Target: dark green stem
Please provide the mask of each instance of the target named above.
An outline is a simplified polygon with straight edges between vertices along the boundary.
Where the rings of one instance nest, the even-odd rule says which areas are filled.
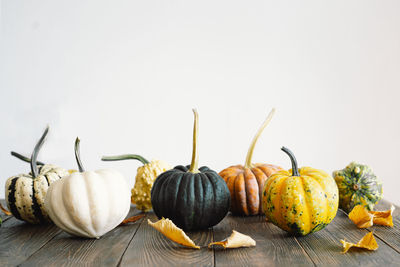
[[[47,126],[45,130],[35,147],[31,156],[30,163],[32,176],[35,178],[38,176],[37,159],[38,154],[44,142],[49,130],[49,126]]]
[[[28,163],[32,162],[31,161],[30,158],[29,158],[18,153],[13,151],[11,151],[11,155],[19,159]],[[39,161],[35,162],[38,164],[36,165],[45,165],[45,164]]]
[[[299,172],[298,167],[297,161],[292,151],[291,151],[287,148],[286,147],[282,147],[281,150],[285,152],[290,158],[292,165],[292,176],[300,176]]]
[[[101,160],[104,161],[111,161],[128,160],[132,159],[139,160],[144,165],[149,163],[149,161],[143,157],[139,155],[135,154],[123,154],[125,155],[111,156],[103,156]]]
[[[80,158],[80,141],[78,137],[77,136],[75,143],[75,156],[77,163],[79,171],[79,172],[83,172],[85,171]]]

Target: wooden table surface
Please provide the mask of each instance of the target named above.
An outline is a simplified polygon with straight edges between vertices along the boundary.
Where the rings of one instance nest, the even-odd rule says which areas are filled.
[[[209,230],[187,234],[201,247],[200,251],[183,247],[170,241],[154,229],[148,225],[147,220],[157,221],[156,215],[149,213],[142,219],[135,223],[118,227],[99,239],[84,239],[71,236],[53,225],[37,226],[28,224],[11,217],[7,217],[2,214],[3,222],[0,228],[0,266],[78,266],[82,265],[91,266],[266,266],[313,265],[324,266],[329,265],[364,266],[400,266],[400,212],[398,208],[394,212],[394,228],[375,226],[368,229],[357,229],[344,212],[339,210],[333,222],[324,229],[316,233],[303,237],[292,237],[272,224],[265,222],[264,216],[238,217],[229,214],[221,223]],[[257,243],[256,247],[233,249],[208,249],[207,246],[210,242],[222,240],[231,234],[232,229],[251,236]],[[377,251],[369,251],[354,249],[343,255],[340,239],[345,239],[352,242],[357,242],[369,231],[373,231],[379,247]],[[390,204],[384,200],[375,209],[389,209]],[[129,217],[140,212],[132,207]]]

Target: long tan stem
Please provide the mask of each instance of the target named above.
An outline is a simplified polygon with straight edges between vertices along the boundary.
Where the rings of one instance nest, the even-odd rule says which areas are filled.
[[[268,115],[266,119],[261,126],[254,137],[250,146],[248,150],[247,157],[246,155],[245,167],[250,168],[252,167],[252,163],[251,162],[255,146],[261,134],[267,125],[268,125],[272,118],[275,112],[275,108],[273,108]]]
[[[198,114],[196,109],[193,109],[194,117],[193,139],[193,144],[192,159],[189,171],[193,173],[197,173],[199,172],[198,167],[198,151],[197,147],[198,133]]]

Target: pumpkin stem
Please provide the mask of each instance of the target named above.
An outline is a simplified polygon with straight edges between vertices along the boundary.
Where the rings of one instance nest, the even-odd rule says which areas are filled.
[[[255,146],[261,134],[265,128],[270,122],[275,112],[275,108],[273,108],[270,112],[265,120],[259,129],[254,137],[248,150],[247,156],[246,157],[245,166],[246,168],[250,168],[252,167],[252,163],[251,162]]]
[[[193,139],[193,144],[192,159],[189,171],[193,173],[199,173],[198,166],[198,151],[197,147],[198,133],[198,114],[196,109],[193,109],[194,117]]]
[[[114,161],[125,160],[132,159],[139,160],[144,165],[149,163],[149,161],[143,157],[139,155],[135,154],[123,154],[125,155],[111,156],[103,156],[101,160],[104,161]]]
[[[19,159],[28,163],[32,162],[31,161],[31,159],[23,155],[13,151],[11,151],[11,155]],[[36,161],[37,165],[46,165],[42,162],[38,161],[37,162]]]
[[[31,156],[30,163],[31,171],[33,178],[36,178],[38,176],[37,159],[38,154],[44,142],[49,130],[49,126],[47,126],[44,132],[39,140],[35,146],[35,147]]]
[[[83,172],[85,171],[80,158],[80,139],[77,137],[75,141],[75,156],[77,163],[79,171],[79,172]]]
[[[292,151],[291,151],[287,148],[286,147],[282,147],[281,150],[285,152],[290,158],[292,165],[292,176],[300,176],[299,172],[298,167],[297,161]]]

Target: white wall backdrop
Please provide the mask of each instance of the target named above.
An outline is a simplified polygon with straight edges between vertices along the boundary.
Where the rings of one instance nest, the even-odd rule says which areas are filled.
[[[40,160],[75,169],[73,146],[76,135],[81,138],[82,158],[87,169],[113,167],[123,172],[133,185],[138,161],[111,163],[99,161],[102,154],[139,153],[146,157],[163,159],[173,165],[190,163],[191,155],[193,117],[191,107],[197,107],[200,115],[200,164],[209,166],[218,171],[232,164],[244,163],[247,149],[253,135],[272,107],[276,107],[277,113],[256,147],[253,161],[274,163],[289,169],[290,161],[279,148],[283,145],[293,149],[301,166],[308,165],[331,172],[344,167],[353,160],[371,165],[384,184],[385,198],[400,204],[399,185],[400,115],[400,1],[118,1],[26,1],[2,0],[1,4],[0,95],[0,185],[10,176],[29,171],[29,165],[10,156],[11,149],[28,155],[47,124],[52,128],[40,156]],[[0,189],[0,198],[4,198],[4,189]]]

